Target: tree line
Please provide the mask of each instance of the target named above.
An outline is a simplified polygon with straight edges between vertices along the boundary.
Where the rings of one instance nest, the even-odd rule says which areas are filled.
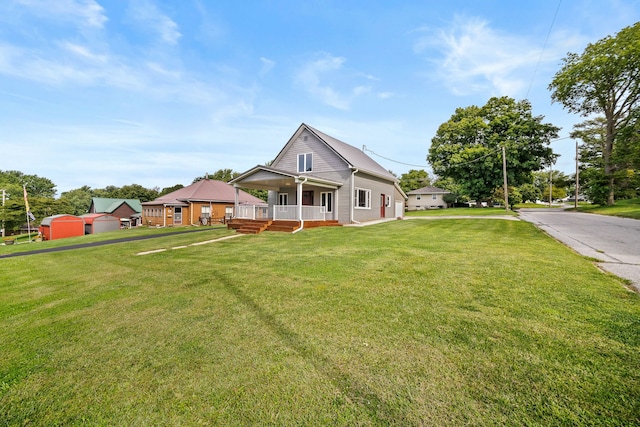
[[[180,184],[160,189],[159,187],[147,188],[137,184],[131,184],[120,187],[112,186],[96,189],[86,186],[61,193],[60,197],[56,198],[56,185],[48,178],[27,174],[14,170],[0,171],[0,192],[4,191],[4,199],[0,208],[0,220],[4,225],[5,233],[11,233],[17,231],[26,224],[27,220],[23,191],[27,191],[30,210],[37,223],[44,218],[52,215],[63,214],[81,215],[87,213],[93,197],[125,199],[136,199],[142,202],[150,201],[184,187]],[[214,173],[195,177],[193,183],[205,178],[227,182],[235,177],[240,173],[227,169],[220,169]],[[266,192],[262,190],[247,190],[254,195],[266,201]]]

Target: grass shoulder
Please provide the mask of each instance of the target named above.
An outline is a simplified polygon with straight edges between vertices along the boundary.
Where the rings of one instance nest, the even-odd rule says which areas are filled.
[[[517,214],[512,211],[507,211],[503,208],[492,208],[494,207],[480,208],[471,207],[469,208],[463,207],[461,208],[455,208],[437,209],[414,211],[409,211],[405,212],[405,216],[410,217],[435,216],[490,216],[503,215],[514,216]]]
[[[613,206],[601,205],[584,205],[578,206],[578,211],[583,212],[615,216],[636,219],[640,219],[640,198],[634,198],[636,199],[620,200],[616,201]]]

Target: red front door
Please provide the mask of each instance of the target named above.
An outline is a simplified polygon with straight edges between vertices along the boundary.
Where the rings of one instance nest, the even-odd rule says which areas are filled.
[[[314,197],[313,191],[303,191],[302,194],[302,205],[308,206],[312,206],[313,204],[313,195]]]
[[[380,216],[381,218],[385,218],[386,217],[385,212],[385,200],[386,198],[384,194],[381,194],[380,199]]]

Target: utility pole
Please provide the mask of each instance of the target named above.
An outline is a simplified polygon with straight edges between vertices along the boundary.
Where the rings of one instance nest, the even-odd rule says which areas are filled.
[[[578,146],[578,142],[577,138],[575,142],[576,148],[576,162],[575,183],[575,199],[574,206],[576,210],[576,212],[578,207],[579,187],[579,155]]]
[[[2,222],[2,226],[1,233],[2,237],[5,237],[5,218],[4,220],[5,215],[4,206],[5,206],[5,202],[8,197],[8,196],[5,189],[0,190],[1,192],[2,190],[2,205],[3,209],[2,213],[3,217]]]
[[[505,209],[508,213],[509,210],[508,191],[507,173],[506,164],[506,160],[505,147],[506,146],[502,145],[502,149],[503,169],[503,189],[504,193]]]
[[[553,186],[552,177],[552,164],[550,163],[549,182],[549,205],[550,209],[552,205],[552,190]]]

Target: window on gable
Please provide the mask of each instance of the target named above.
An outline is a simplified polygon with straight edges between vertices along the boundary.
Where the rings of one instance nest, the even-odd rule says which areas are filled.
[[[298,171],[299,173],[306,172],[311,172],[313,169],[313,157],[312,153],[307,153],[303,154],[299,154],[298,157]]]

